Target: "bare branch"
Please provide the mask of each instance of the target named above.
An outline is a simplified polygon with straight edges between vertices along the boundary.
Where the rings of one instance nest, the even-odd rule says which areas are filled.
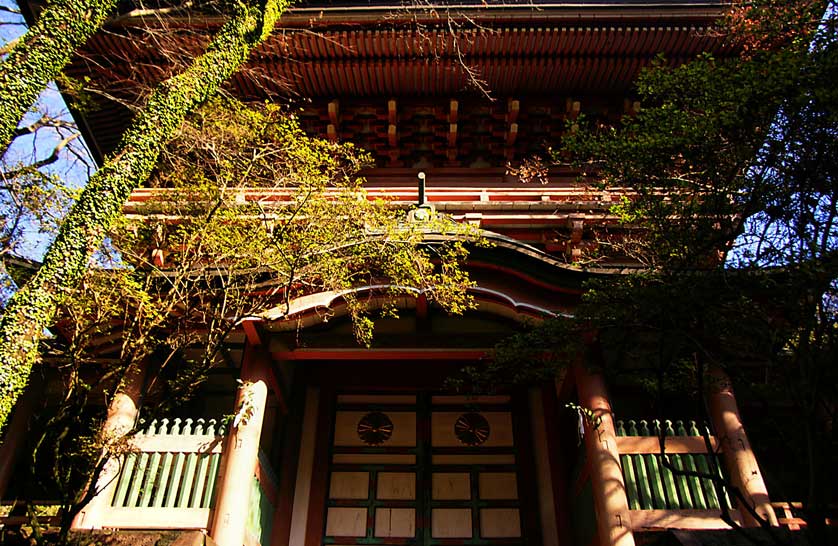
[[[80,137],[80,133],[75,133],[60,141],[54,148],[50,156],[46,157],[20,169],[15,170],[4,173],[4,178],[12,178],[28,171],[36,170],[56,162],[60,157],[61,151],[72,141]]]
[[[138,8],[124,14],[118,16],[111,19],[110,23],[119,23],[129,19],[148,17],[159,17],[165,15],[171,15],[182,12],[192,7],[193,7],[193,1],[187,0],[178,6],[162,8]]]
[[[38,121],[26,126],[20,127],[14,131],[13,138],[17,138],[23,136],[32,134],[43,128],[66,128],[76,130],[77,128],[75,123],[63,120],[44,114]]]

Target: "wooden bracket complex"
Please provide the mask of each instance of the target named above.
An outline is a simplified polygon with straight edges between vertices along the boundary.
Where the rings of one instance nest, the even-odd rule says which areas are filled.
[[[447,155],[448,162],[453,166],[456,164],[457,152],[458,120],[458,100],[451,99],[449,105],[449,112],[448,116],[449,128],[447,142],[448,146]]]
[[[338,140],[340,127],[339,112],[339,101],[335,99],[328,103],[328,109],[329,123],[327,126],[327,138],[333,142]]]
[[[399,155],[398,144],[397,121],[397,103],[395,99],[390,99],[387,104],[388,118],[388,124],[387,135],[389,148],[388,153],[391,166],[397,166]]]
[[[507,103],[507,113],[506,117],[508,125],[506,133],[504,148],[504,154],[507,161],[511,161],[513,159],[515,150],[514,146],[518,135],[518,131],[519,127],[517,121],[520,110],[520,101],[510,98]]]

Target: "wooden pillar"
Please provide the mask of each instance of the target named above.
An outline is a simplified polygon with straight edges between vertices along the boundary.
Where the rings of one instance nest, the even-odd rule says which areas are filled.
[[[127,372],[121,387],[115,395],[108,408],[107,417],[101,431],[102,438],[106,446],[110,443],[117,441],[134,428],[138,416],[140,401],[143,391],[148,365],[148,361],[143,361],[131,367]],[[116,458],[111,458],[104,467],[95,485],[98,494],[76,515],[70,528],[77,529],[93,529],[100,528],[101,514],[106,511],[113,497],[114,489],[117,484],[117,478],[120,468],[120,461]]]
[[[554,485],[561,470],[553,466],[554,458],[550,448],[550,436],[555,434],[554,425],[548,427],[546,421],[555,417],[546,413],[547,406],[544,401],[543,394],[544,389],[533,388],[529,390],[529,404],[533,449],[535,461],[535,474],[537,478],[537,493],[541,527],[542,546],[558,546],[562,543],[559,537],[559,526],[556,508],[560,506],[565,508],[569,506],[564,497],[558,499]]]
[[[320,389],[314,451],[310,481],[309,500],[307,512],[304,546],[320,546],[322,542],[323,531],[326,518],[326,497],[329,485],[328,478],[328,464],[330,437],[330,423],[334,415],[336,398],[333,386],[328,386]]]
[[[715,368],[710,372],[707,396],[710,416],[717,438],[721,444],[726,467],[733,483],[759,515],[773,526],[777,526],[778,522],[770,501],[766,486],[744,429],[729,377],[721,369]],[[760,523],[744,509],[740,509],[745,527],[757,527]]]
[[[306,391],[303,414],[302,430],[299,448],[299,461],[297,467],[296,480],[288,542],[288,546],[305,546],[306,531],[309,526],[309,507],[311,503],[313,478],[315,471],[315,462],[317,451],[318,423],[320,413],[321,395],[318,388],[309,386]]]
[[[26,389],[16,405],[11,419],[3,437],[0,447],[0,499],[6,499],[6,493],[9,482],[14,472],[15,466],[22,452],[26,447],[26,440],[29,430],[30,421],[38,404],[42,399],[44,385],[39,372],[34,370]]]
[[[591,465],[591,477],[595,509],[597,520],[597,533],[600,546],[634,546],[635,543],[630,523],[628,502],[616,444],[616,436],[610,404],[606,392],[604,380],[600,374],[591,373],[581,364],[575,364],[574,369],[580,406],[590,410],[599,421],[598,425],[585,422],[585,445],[586,453]]]
[[[293,388],[290,406],[290,411],[283,426],[283,441],[280,465],[282,471],[280,478],[278,501],[274,510],[270,545],[277,546],[289,546],[291,542],[291,531],[298,485],[297,480],[298,467],[303,464],[303,458],[305,454],[304,431],[304,425],[307,413],[306,399],[312,394],[307,395],[305,386],[299,383]],[[313,429],[316,425],[309,421],[307,426]]]
[[[238,390],[235,407],[237,412],[223,451],[222,475],[211,527],[211,536],[219,546],[240,546],[244,543],[251,487],[258,461],[258,453],[268,391],[267,382],[259,376],[259,366],[246,366],[242,373],[243,384]]]
[[[553,507],[555,521],[557,522],[558,540],[560,546],[572,544],[572,525],[570,519],[570,508],[569,481],[570,471],[566,451],[566,447],[562,445],[562,434],[560,413],[563,403],[570,399],[566,392],[576,383],[566,369],[554,382],[552,386],[546,386],[542,389],[543,409],[545,416],[545,426],[548,426],[547,443],[553,481],[553,494],[557,504]]]

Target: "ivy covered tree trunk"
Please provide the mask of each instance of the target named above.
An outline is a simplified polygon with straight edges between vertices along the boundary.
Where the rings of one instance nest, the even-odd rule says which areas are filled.
[[[4,154],[13,139],[15,131],[21,119],[50,81],[54,79],[69,60],[74,51],[102,26],[117,4],[117,0],[52,0],[41,13],[36,24],[29,29],[9,53],[8,57],[0,64],[0,157]]]
[[[208,98],[245,62],[251,50],[269,35],[281,13],[288,4],[287,0],[238,1],[233,16],[217,33],[204,54],[182,73],[161,83],[123,136],[117,150],[91,178],[78,200],[66,217],[56,239],[46,253],[42,266],[29,282],[12,297],[0,321],[0,427],[4,426],[17,398],[25,386],[33,364],[38,359],[38,345],[45,329],[51,324],[62,297],[78,284],[89,263],[91,254],[98,248],[131,192],[149,177],[164,144],[170,140],[189,112]]]

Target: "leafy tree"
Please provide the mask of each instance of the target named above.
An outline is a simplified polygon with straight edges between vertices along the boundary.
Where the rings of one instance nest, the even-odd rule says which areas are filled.
[[[4,425],[19,394],[25,386],[33,363],[38,358],[38,343],[46,327],[50,325],[60,302],[78,283],[87,267],[91,254],[98,248],[131,191],[146,180],[151,173],[163,144],[171,138],[189,112],[213,95],[220,85],[240,66],[245,62],[250,51],[270,33],[277,19],[287,3],[281,0],[271,0],[266,2],[236,2],[231,5],[232,16],[219,30],[203,54],[186,70],[160,84],[124,135],[116,151],[90,180],[73,207],[64,219],[59,232],[46,254],[40,269],[10,300],[0,321],[0,424]]]
[[[693,397],[697,416],[704,414],[701,393],[710,380],[706,371],[715,366],[725,369],[735,382],[741,399],[757,400],[791,415],[785,426],[759,439],[773,446],[772,437],[783,435],[787,462],[781,470],[806,487],[800,492],[814,545],[830,543],[823,521],[835,489],[836,406],[838,319],[836,303],[838,192],[838,15],[834,1],[777,2],[769,0],[738,6],[719,29],[740,45],[740,55],[722,60],[705,55],[678,67],[661,58],[636,81],[642,109],[615,127],[600,127],[581,121],[569,132],[557,161],[569,158],[582,168],[589,183],[629,189],[614,210],[626,222],[640,228],[637,236],[603,240],[594,261],[613,254],[632,257],[648,267],[644,272],[590,284],[573,320],[554,322],[502,344],[491,368],[477,373],[524,377],[537,376],[567,362],[543,357],[551,351],[566,352],[567,340],[593,334],[604,356],[605,371],[650,388],[660,413],[666,396]],[[758,423],[750,423],[752,433],[758,432]]]
[[[475,238],[472,229],[436,219],[416,223],[386,201],[368,200],[354,172],[368,159],[351,145],[306,137],[294,118],[275,105],[250,107],[232,100],[214,99],[192,116],[178,131],[158,162],[150,183],[158,195],[129,215],[118,218],[108,233],[110,250],[118,255],[111,269],[90,268],[62,304],[56,326],[60,338],[50,343],[46,356],[64,382],[63,399],[48,412],[34,451],[29,480],[61,499],[63,531],[96,491],[82,486],[101,471],[107,458],[123,456],[130,446],[129,436],[104,437],[99,429],[109,393],[114,393],[130,368],[146,361],[151,368],[141,410],[146,420],[169,415],[194,393],[211,367],[219,363],[226,337],[246,317],[285,313],[292,298],[319,291],[344,292],[359,342],[369,342],[372,310],[350,290],[359,284],[391,283],[390,296],[408,295],[418,288],[448,311],[459,312],[471,305],[466,293],[469,283],[462,268],[463,242],[424,244],[431,232],[445,233],[463,241]],[[241,199],[245,192],[261,191],[259,200]],[[103,340],[112,336],[120,341],[108,350]],[[79,415],[84,415],[89,428],[79,431]],[[48,542],[52,535],[34,533],[33,538]]]
[[[652,367],[665,379],[671,366],[692,360],[693,386],[699,384],[702,371],[712,364],[729,369],[743,397],[760,396],[769,407],[789,406],[797,426],[785,431],[787,450],[797,458],[788,468],[798,469],[797,482],[807,484],[803,500],[816,544],[828,543],[823,521],[835,487],[835,452],[836,348],[838,328],[835,288],[838,275],[836,216],[838,209],[838,116],[838,37],[834,2],[796,2],[779,11],[773,3],[736,13],[732,20],[748,46],[740,57],[724,61],[706,57],[678,68],[659,67],[643,75],[637,87],[647,108],[634,118],[627,118],[618,132],[575,134],[567,143],[576,156],[600,161],[606,184],[620,180],[638,196],[621,204],[625,217],[645,227],[645,240],[624,243],[656,270],[656,275],[619,281],[589,294],[585,311],[593,324],[606,330],[625,320],[622,337],[633,331],[653,341],[643,352],[657,360]],[[768,379],[755,385],[748,370],[757,362],[769,372]],[[729,250],[727,264],[713,258],[713,252]]]

